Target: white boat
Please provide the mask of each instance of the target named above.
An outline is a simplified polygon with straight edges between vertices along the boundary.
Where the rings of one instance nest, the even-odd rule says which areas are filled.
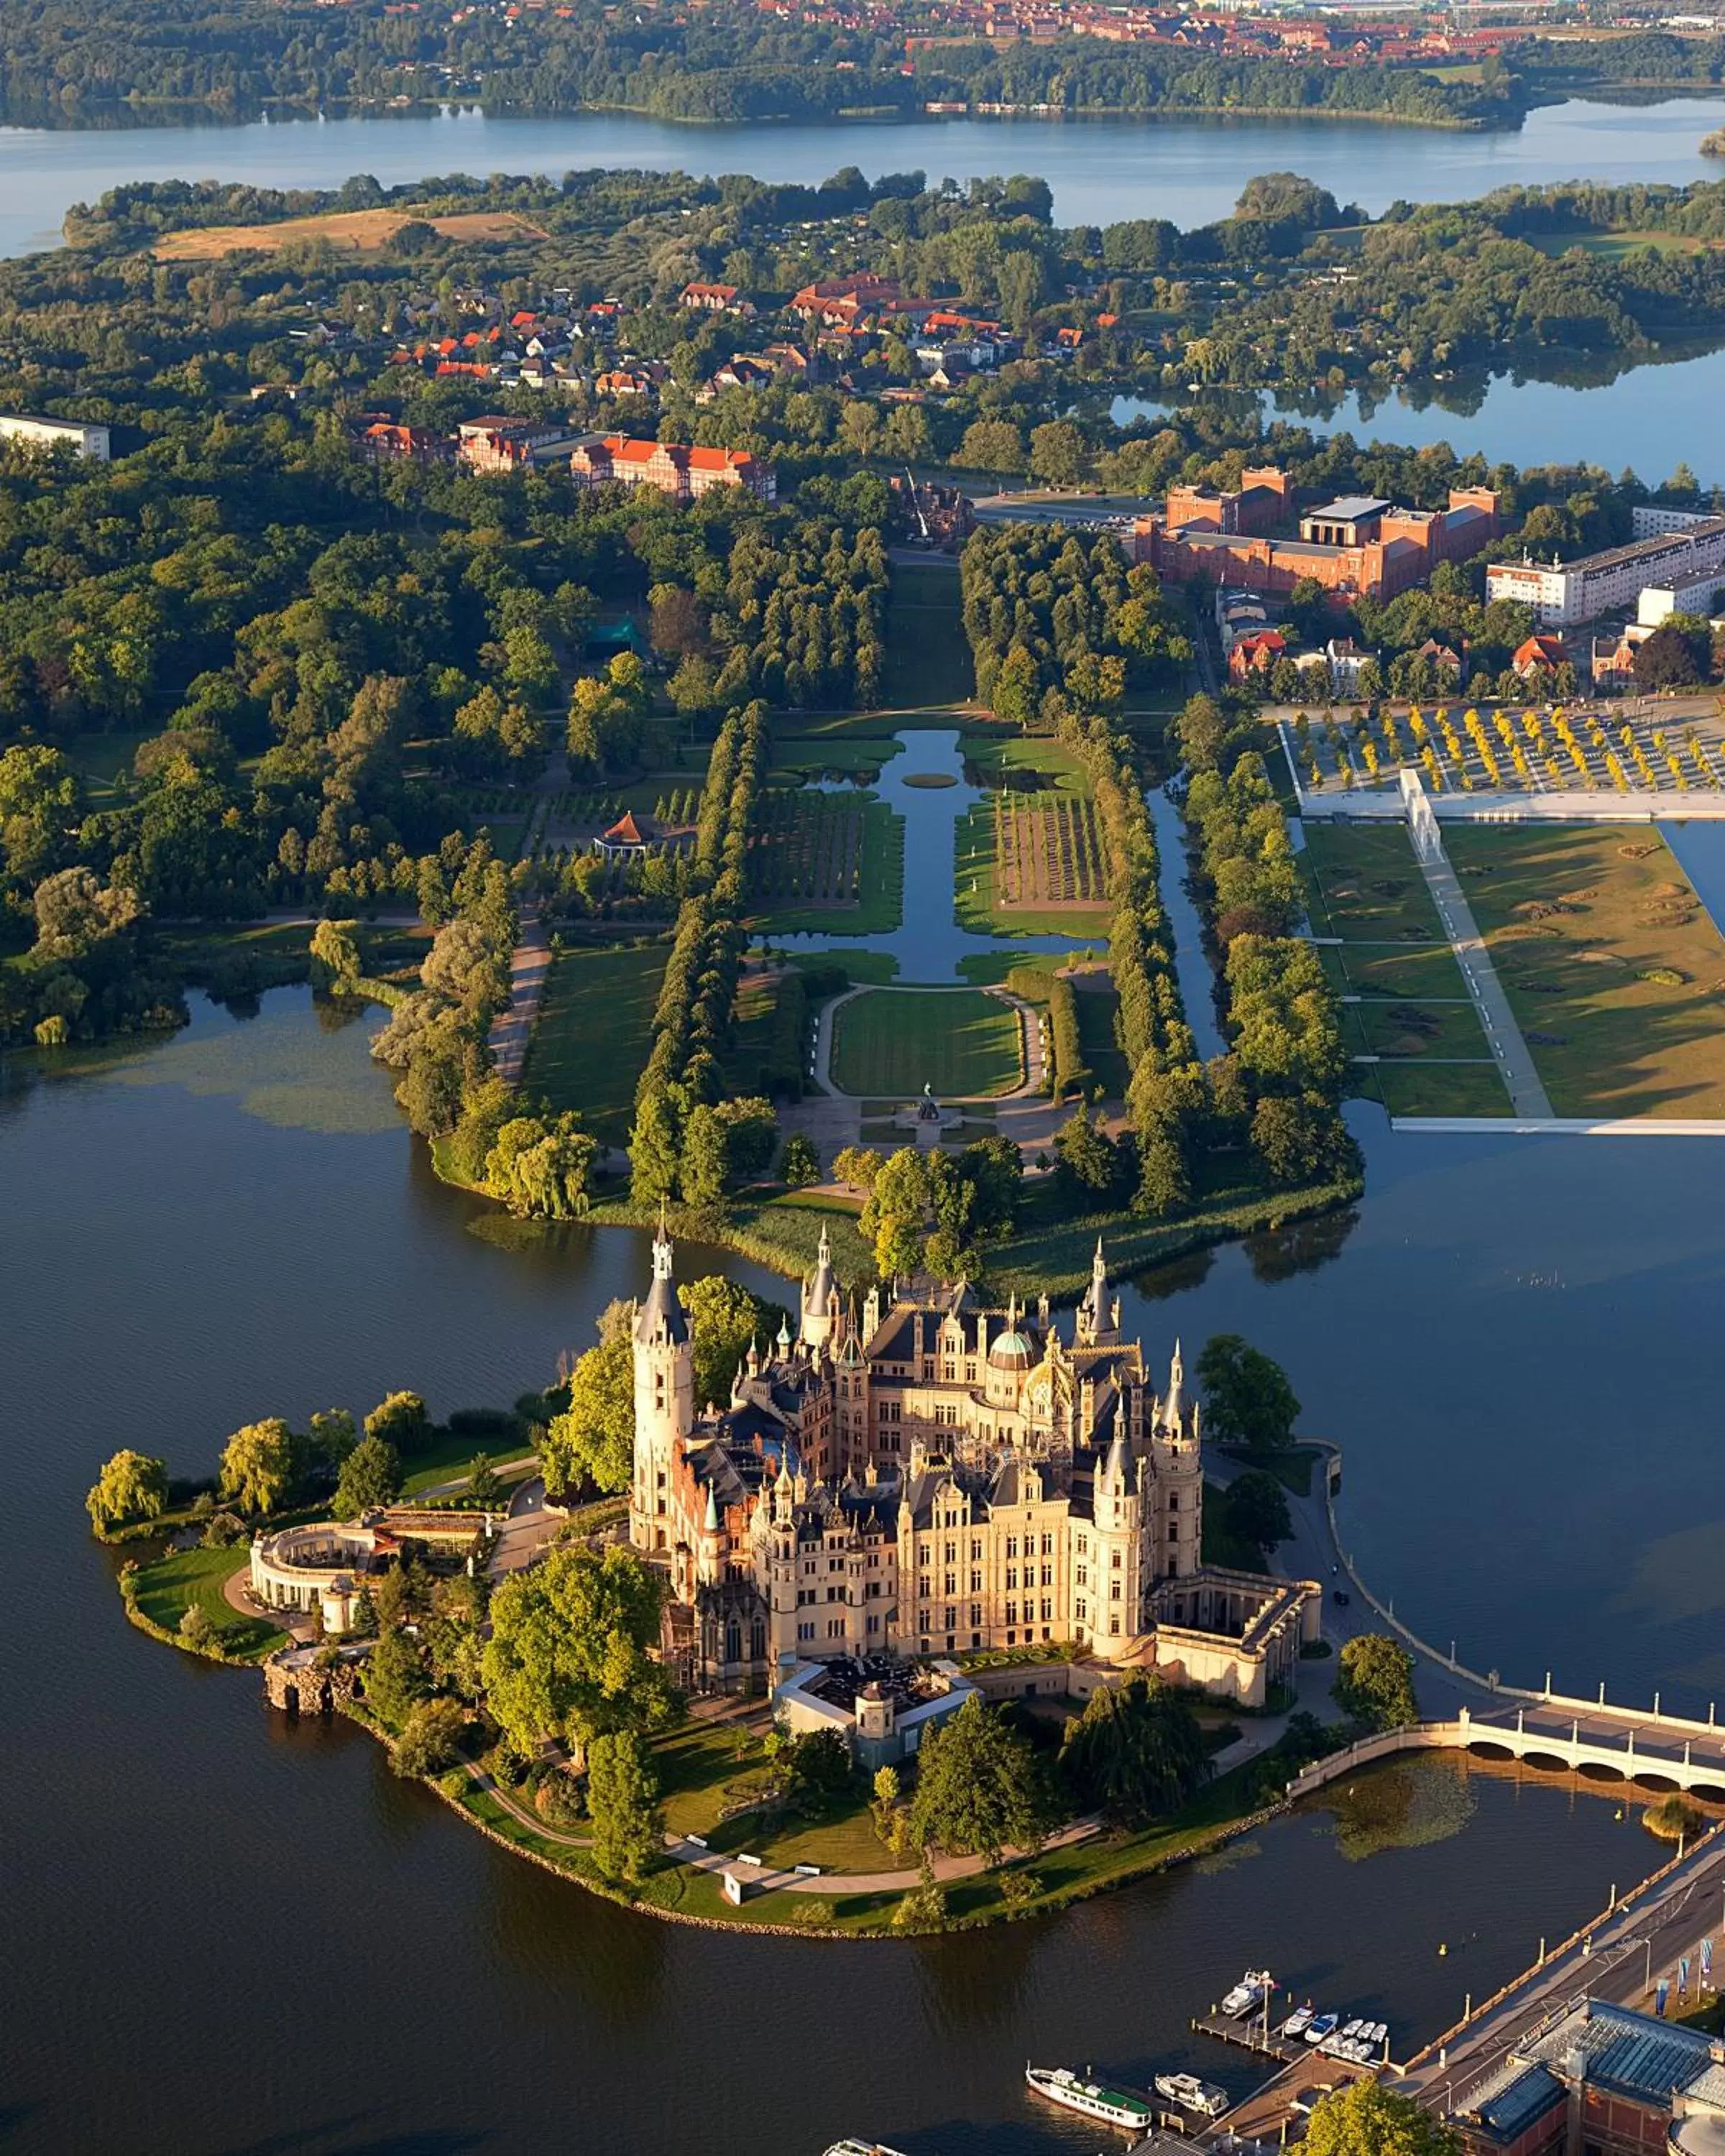
[[[1153,2107],[1142,2097],[1088,2080],[1068,2067],[1046,2068],[1027,2065],[1025,2074],[1026,2083],[1038,2093],[1058,2105],[1134,2133],[1147,2133],[1155,2124]]]
[[[885,2144],[847,2138],[830,2146],[824,2153],[824,2156],[900,2156],[900,2152],[891,2149]]]
[[[1339,2034],[1344,2041],[1351,2041],[1358,2038],[1362,2035],[1366,2025],[1359,2018],[1354,2017],[1345,2023]]]
[[[1309,2002],[1292,2012],[1280,2026],[1277,2034],[1281,2037],[1291,2040],[1302,2035],[1314,2018],[1314,2010]]]
[[[1153,2084],[1155,2092],[1183,2111],[1207,2118],[1216,2118],[1229,2107],[1228,2092],[1215,2085],[1204,2082],[1194,2074],[1179,2072],[1156,2076]]]
[[[1249,1969],[1240,1982],[1222,1999],[1219,2010],[1222,2016],[1243,2020],[1260,2005],[1274,1986],[1270,1971],[1253,1971]]]
[[[1304,2041],[1309,2046],[1320,2046],[1334,2035],[1339,2022],[1339,2017],[1332,2012],[1317,2015],[1310,2023],[1304,2032]]]
[[[1374,2021],[1364,2033],[1365,2040],[1375,2049],[1386,2044],[1389,2034],[1388,2025]]]

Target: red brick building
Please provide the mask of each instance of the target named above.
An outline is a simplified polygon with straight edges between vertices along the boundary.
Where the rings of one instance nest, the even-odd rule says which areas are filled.
[[[1345,605],[1363,597],[1381,601],[1426,581],[1440,561],[1468,559],[1499,533],[1497,498],[1488,489],[1451,490],[1445,511],[1403,510],[1374,500],[1351,498],[1313,510],[1300,519],[1301,536],[1276,535],[1294,516],[1292,490],[1286,475],[1273,467],[1245,470],[1240,490],[1220,493],[1186,487],[1171,487],[1163,511],[1137,520],[1133,542],[1135,557],[1175,581],[1205,581],[1271,593],[1286,593],[1303,580],[1316,583]]]

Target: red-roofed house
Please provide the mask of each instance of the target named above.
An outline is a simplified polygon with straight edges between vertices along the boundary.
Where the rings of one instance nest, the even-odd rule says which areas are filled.
[[[1561,636],[1536,632],[1529,636],[1517,649],[1511,660],[1512,670],[1524,680],[1543,670],[1554,670],[1566,660],[1568,654]]]
[[[692,500],[716,487],[737,487],[767,502],[776,499],[776,471],[748,452],[671,444],[615,435],[580,445],[571,457],[571,469],[576,479],[594,485],[609,482],[654,486],[680,501]]]

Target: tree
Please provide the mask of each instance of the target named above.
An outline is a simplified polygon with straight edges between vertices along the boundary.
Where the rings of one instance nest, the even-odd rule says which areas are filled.
[[[1413,1684],[1414,1659],[1397,1640],[1386,1635],[1368,1634],[1348,1640],[1341,1648],[1338,1675],[1332,1691],[1337,1704],[1351,1721],[1371,1731],[1403,1727],[1419,1719]]]
[[[540,1448],[542,1466],[547,1486],[554,1494],[575,1492],[589,1482],[603,1494],[627,1488],[633,1470],[634,1434],[633,1305],[617,1299],[608,1305],[598,1320],[598,1344],[579,1357],[568,1379],[568,1409],[552,1419]]]
[[[1089,456],[1089,446],[1081,429],[1068,420],[1052,420],[1034,427],[1030,436],[1030,469],[1032,475],[1050,486],[1077,486]]]
[[[773,1337],[787,1320],[787,1313],[722,1275],[711,1274],[679,1286],[677,1296],[690,1317],[695,1397],[698,1404],[728,1404],[737,1373],[752,1339]],[[632,1390],[630,1428],[633,1432]]]
[[[383,1630],[364,1664],[362,1681],[366,1703],[391,1727],[403,1728],[413,1709],[429,1694],[429,1679],[416,1644],[403,1630],[395,1628]]]
[[[1189,1706],[1155,1679],[1135,1676],[1122,1685],[1101,1687],[1092,1694],[1082,1714],[1065,1726],[1060,1756],[1060,1774],[1078,1806],[1101,1810],[1112,1819],[1133,1825],[1175,1809],[1192,1795],[1211,1772],[1202,1731]]]
[[[465,1714],[457,1701],[447,1698],[431,1698],[413,1707],[391,1751],[391,1765],[397,1774],[409,1777],[430,1777],[449,1768],[458,1758],[467,1724]]]
[[[390,1444],[403,1458],[409,1458],[429,1445],[432,1428],[423,1397],[410,1391],[399,1391],[390,1394],[365,1418],[364,1427],[367,1438],[380,1438]]]
[[[296,1472],[295,1443],[286,1423],[278,1417],[242,1427],[228,1439],[222,1455],[218,1485],[221,1496],[254,1514],[267,1514],[279,1508],[293,1486]]]
[[[334,1515],[340,1520],[356,1520],[369,1510],[391,1503],[401,1490],[401,1462],[394,1447],[381,1436],[368,1435],[358,1442],[341,1463],[333,1502]]]
[[[1227,716],[1215,699],[1201,692],[1190,698],[1176,717],[1175,732],[1182,761],[1187,770],[1194,774],[1219,767],[1228,731]]]
[[[918,1270],[922,1265],[930,1201],[927,1162],[916,1147],[903,1147],[889,1157],[877,1170],[860,1222],[860,1232],[873,1244],[877,1270],[886,1280]]]
[[[1463,2145],[1460,2133],[1428,2112],[1416,2099],[1389,2089],[1370,2076],[1348,2082],[1321,2097],[1310,2113],[1304,2142],[1310,2156],[1460,2156]]]
[[[362,963],[356,933],[356,921],[322,920],[314,932],[310,946],[314,978],[337,995],[350,992],[360,974]]]
[[[875,1149],[860,1146],[851,1146],[841,1149],[834,1157],[832,1166],[833,1178],[850,1188],[870,1192],[883,1164],[882,1155]]]
[[[204,1654],[218,1645],[218,1629],[208,1613],[199,1604],[195,1603],[187,1607],[181,1618],[177,1629],[179,1636],[193,1651]]]
[[[911,1810],[911,1835],[917,1847],[937,1845],[949,1854],[980,1854],[996,1865],[1007,1847],[1028,1848],[1040,1843],[1042,1811],[1034,1760],[1029,1744],[995,1712],[974,1694],[949,1720],[927,1737],[920,1752],[917,1787]]]
[[[1195,1366],[1203,1392],[1207,1434],[1217,1443],[1263,1452],[1281,1450],[1291,1443],[1293,1425],[1301,1407],[1281,1367],[1237,1335],[1226,1333],[1211,1337]]]
[[[999,475],[1023,470],[1025,459],[1023,437],[1015,425],[1004,419],[976,420],[968,426],[952,462],[960,468]]]
[[[781,1153],[779,1167],[780,1179],[788,1188],[802,1188],[818,1183],[821,1179],[822,1171],[819,1153],[811,1140],[802,1132],[794,1132],[786,1139]]]
[[[680,1162],[679,1178],[684,1199],[691,1205],[711,1207],[722,1203],[729,1170],[729,1157],[724,1127],[715,1107],[704,1104],[695,1106],[685,1123]]]
[[[128,928],[144,910],[136,893],[128,888],[104,885],[92,870],[80,866],[60,870],[39,883],[33,896],[38,935],[33,954],[39,959],[74,963],[96,945]]]
[[[1117,1150],[1101,1126],[1100,1116],[1094,1122],[1086,1110],[1080,1106],[1055,1134],[1055,1143],[1059,1179],[1070,1197],[1080,1201],[1101,1195],[1111,1188],[1117,1167]]]
[[[592,1848],[594,1862],[603,1876],[614,1881],[634,1884],[642,1877],[662,1845],[663,1823],[658,1800],[658,1783],[652,1757],[641,1737],[632,1730],[624,1730],[596,1736],[589,1747],[588,1799],[593,1829]]]
[[[357,1433],[353,1415],[347,1409],[333,1409],[314,1412],[309,1422],[306,1440],[308,1464],[327,1473],[336,1473],[356,1446]]]
[[[1278,1479],[1263,1470],[1253,1469],[1243,1473],[1227,1486],[1220,1503],[1226,1527],[1233,1535],[1265,1555],[1292,1535],[1293,1529],[1286,1492]]]
[[[483,1667],[488,1703],[505,1736],[525,1755],[551,1738],[583,1749],[598,1735],[663,1727],[676,1709],[677,1696],[666,1668],[648,1655],[659,1645],[662,1589],[658,1576],[630,1550],[614,1543],[600,1554],[583,1548],[557,1548],[536,1568],[508,1576],[498,1587],[491,1604],[492,1635],[484,1650]]]
[[[1705,680],[1711,656],[1705,622],[1691,628],[1686,619],[1672,616],[1635,649],[1632,662],[1638,687],[1645,690],[1695,686]]]
[[[465,1494],[472,1504],[490,1510],[499,1509],[506,1500],[506,1487],[488,1454],[482,1452],[475,1455],[470,1466]]]
[[[796,1736],[778,1736],[768,1741],[778,1748],[773,1757],[776,1794],[791,1808],[813,1813],[824,1810],[851,1787],[854,1769],[848,1745],[834,1731],[813,1731]]]
[[[1027,729],[1037,717],[1039,676],[1035,658],[1027,646],[1015,642],[1005,653],[994,678],[990,701],[995,716],[1005,721]]]
[[[86,1497],[86,1508],[96,1533],[105,1535],[121,1526],[158,1518],[167,1506],[169,1478],[164,1461],[130,1449],[121,1449],[109,1459]]]

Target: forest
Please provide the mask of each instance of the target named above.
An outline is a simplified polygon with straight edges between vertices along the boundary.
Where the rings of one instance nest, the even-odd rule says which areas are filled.
[[[799,121],[919,110],[926,101],[957,100],[1046,105],[1069,110],[1263,110],[1371,114],[1426,125],[1481,126],[1513,121],[1519,110],[1514,78],[1499,72],[1490,81],[1441,80],[1419,69],[1367,64],[1337,69],[1298,59],[1224,59],[1180,48],[1123,46],[1079,37],[999,52],[988,41],[937,43],[905,74],[903,33],[781,21],[739,3],[674,14],[609,10],[592,1],[534,15],[529,37],[511,10],[427,0],[410,11],[377,3],[330,10],[251,0],[198,0],[169,12],[157,0],[126,0],[100,11],[84,0],[24,0],[10,12],[0,74],[0,100],[10,111],[78,115],[125,101],[190,102],[241,111],[269,101],[382,103],[470,95],[492,107],[550,112],[611,105],[680,119]]]

